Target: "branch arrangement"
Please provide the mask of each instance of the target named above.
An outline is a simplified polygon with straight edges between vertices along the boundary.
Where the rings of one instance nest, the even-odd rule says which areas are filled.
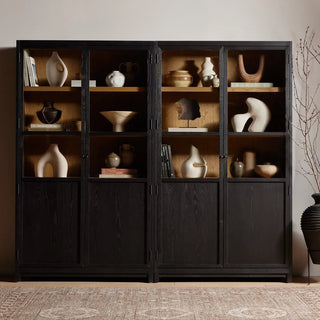
[[[320,44],[314,45],[315,32],[310,32],[309,26],[307,28],[304,37],[300,39],[296,54],[294,67],[293,80],[293,86],[294,98],[293,108],[297,115],[298,121],[293,127],[298,131],[299,138],[295,142],[298,147],[303,151],[305,156],[303,161],[299,164],[300,166],[299,172],[306,178],[313,188],[320,192],[320,161],[319,157],[320,147],[319,133],[320,129],[320,104],[317,98],[320,85]]]

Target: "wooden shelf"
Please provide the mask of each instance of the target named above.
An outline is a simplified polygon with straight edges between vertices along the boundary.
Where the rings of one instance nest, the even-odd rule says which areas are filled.
[[[77,87],[71,87],[67,86],[63,87],[45,86],[41,86],[37,87],[24,87],[24,92],[77,92],[77,91],[79,92],[81,88]]]
[[[147,135],[147,133],[145,132],[111,132],[95,131],[91,131],[90,134],[92,136],[98,136],[123,137],[146,137]]]
[[[91,92],[117,92],[121,93],[130,92],[146,92],[146,88],[144,87],[90,87],[89,90]]]
[[[258,183],[264,183],[268,182],[272,183],[277,182],[286,182],[286,180],[285,178],[273,177],[269,178],[257,177],[242,177],[240,178],[229,178],[227,179],[228,183],[239,183],[244,182],[253,183],[251,182]]]
[[[254,137],[284,137],[288,134],[285,132],[230,132],[229,131],[228,136],[233,137],[243,137],[247,138]]]
[[[106,178],[90,177],[89,180],[89,182],[93,182],[108,183],[116,183],[120,182],[125,183],[135,183],[139,182],[141,183],[145,183],[147,182],[147,178]]]
[[[161,178],[161,181],[164,182],[169,183],[167,182],[180,183],[193,182],[202,183],[219,182],[219,178],[218,177],[214,177],[196,178],[185,178],[173,177],[171,178]]]
[[[282,87],[228,87],[227,91],[232,93],[233,92],[259,92],[268,92],[273,93],[284,92],[284,88]]]
[[[67,177],[63,178],[59,177],[42,177],[44,178],[36,177],[30,177],[26,176],[22,178],[24,182],[80,182],[80,177]]]
[[[206,136],[210,137],[215,136],[219,136],[219,132],[169,132],[165,131],[161,133],[163,134],[162,135],[167,137],[172,136],[197,136],[206,137]]]
[[[162,92],[218,92],[219,90],[219,88],[207,87],[168,87],[164,86],[163,88],[162,86]]]
[[[81,135],[81,132],[79,131],[44,131],[27,131],[27,130],[23,132],[24,135],[28,135],[32,136],[36,135],[73,135],[77,136]]]

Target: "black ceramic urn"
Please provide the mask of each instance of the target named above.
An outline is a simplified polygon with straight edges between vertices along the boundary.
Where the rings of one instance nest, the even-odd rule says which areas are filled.
[[[43,107],[39,112],[38,110],[37,115],[39,119],[42,123],[49,124],[53,124],[59,120],[61,116],[61,111],[55,108],[53,102],[49,101],[45,102]]]
[[[316,193],[311,196],[315,199],[315,204],[307,208],[304,212],[301,218],[301,228],[303,232],[307,247],[313,263],[316,264],[320,264],[320,193]]]

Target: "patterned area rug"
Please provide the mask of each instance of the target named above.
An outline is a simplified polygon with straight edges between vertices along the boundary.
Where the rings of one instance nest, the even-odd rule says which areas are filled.
[[[101,288],[18,287],[0,287],[0,319],[10,320],[57,319],[66,320],[70,319],[129,320],[168,320],[172,319],[183,320],[231,320],[252,319],[257,320],[280,319],[291,320],[295,319],[310,320],[320,320],[320,288],[234,288]]]

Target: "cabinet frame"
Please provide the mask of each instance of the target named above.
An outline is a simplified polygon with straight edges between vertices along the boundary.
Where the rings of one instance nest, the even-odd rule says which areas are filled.
[[[291,217],[292,179],[291,112],[292,96],[291,73],[292,47],[291,42],[279,41],[94,41],[62,41],[25,40],[17,42],[17,80],[16,159],[16,259],[15,275],[17,279],[29,277],[106,277],[134,277],[145,278],[150,282],[157,282],[163,278],[196,277],[203,278],[274,277],[290,281],[292,272],[291,261],[292,257],[291,248],[292,226]],[[23,50],[28,48],[41,49],[72,49],[81,51],[81,69],[83,85],[80,90],[81,104],[82,130],[80,134],[81,154],[80,178],[65,178],[69,181],[77,181],[80,186],[79,202],[80,212],[79,236],[80,258],[79,264],[58,269],[53,266],[42,268],[21,265],[23,207],[22,192],[24,181],[35,181],[39,178],[23,177],[24,110],[23,63]],[[146,178],[140,182],[145,184],[146,194],[146,223],[145,230],[146,242],[145,246],[146,263],[145,267],[117,269],[112,267],[108,268],[91,267],[89,263],[88,226],[88,192],[90,181],[98,181],[90,177],[90,142],[91,136],[89,131],[90,119],[90,54],[91,50],[140,50],[146,52],[147,77],[146,92],[147,129],[145,137],[147,148],[147,168]],[[242,182],[248,183],[267,182],[267,179],[259,178],[233,179],[227,178],[228,162],[228,138],[235,135],[228,131],[228,99],[230,92],[228,88],[228,54],[230,50],[252,50],[261,51],[278,50],[283,52],[285,56],[284,66],[285,70],[285,131],[280,133],[267,132],[256,135],[266,137],[278,134],[284,139],[285,151],[285,172],[283,178],[273,178],[273,182],[282,182],[285,186],[285,200],[283,217],[285,222],[284,238],[285,242],[285,264],[269,266],[241,265],[227,265],[226,238],[226,223],[229,200],[227,194],[228,184]],[[161,160],[159,156],[163,136],[169,138],[174,135],[162,134],[162,54],[163,50],[217,51],[219,58],[219,70],[220,86],[218,90],[219,108],[219,128],[217,132],[208,134],[208,139],[217,138],[219,142],[219,177],[206,180],[199,179],[179,179],[161,178]],[[161,212],[161,192],[163,184],[172,183],[186,183],[190,182],[201,183],[214,182],[218,184],[218,252],[218,265],[180,267],[174,264],[170,269],[162,268],[159,259],[160,240],[159,219]],[[59,182],[61,178],[50,178],[49,181]],[[182,139],[187,138],[188,134],[181,134]],[[103,183],[112,183],[112,181],[99,181]],[[246,136],[251,134],[241,133]]]

